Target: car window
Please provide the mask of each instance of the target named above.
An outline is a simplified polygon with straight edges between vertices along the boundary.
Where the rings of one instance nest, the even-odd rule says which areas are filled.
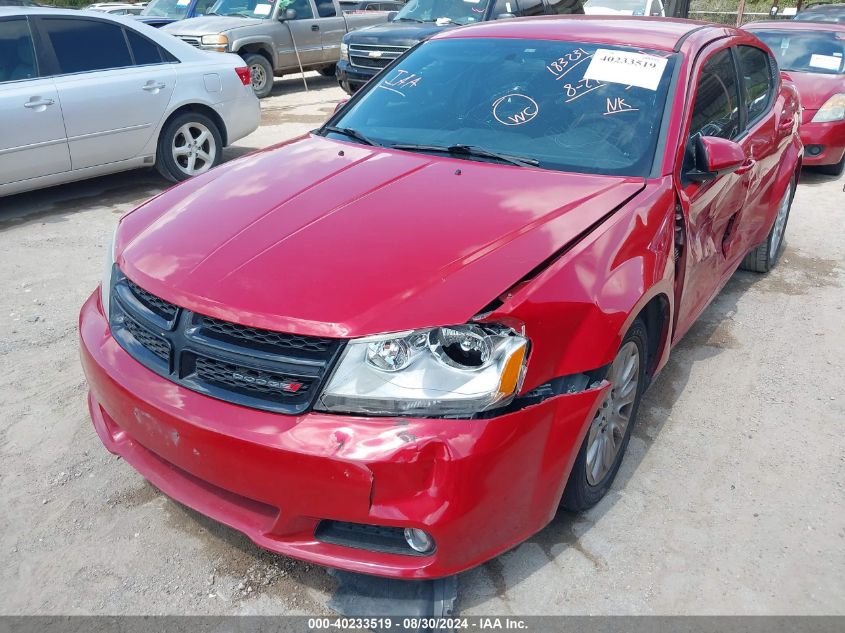
[[[775,55],[780,70],[826,74],[845,74],[845,38],[834,32],[782,30],[759,30],[755,29],[751,32],[768,45]]]
[[[37,76],[36,65],[33,44],[28,22],[25,18],[0,21],[0,83],[29,79]]]
[[[553,14],[563,15],[570,14],[583,14],[584,12],[582,0],[546,0],[548,7],[548,13]]]
[[[491,18],[494,19],[501,15],[508,14],[515,15],[517,10],[516,4],[516,0],[496,0],[491,14]]]
[[[705,63],[698,81],[690,128],[690,140],[700,136],[713,136],[728,139],[735,138],[740,133],[739,120],[738,84],[735,69],[730,51],[726,49],[716,53]]]
[[[536,160],[540,168],[568,172],[643,176],[650,172],[675,58],[672,54],[595,43],[489,37],[432,40],[411,51],[403,60],[371,81],[360,98],[331,125],[352,128],[381,145],[409,144],[446,147],[457,145],[476,146],[497,153]]]
[[[199,16],[204,16],[209,10],[216,0],[199,0],[195,7],[195,14]]]
[[[334,4],[332,0],[316,0],[317,10],[319,17],[333,17],[337,15],[336,9]]]
[[[280,0],[280,5],[282,8],[282,15],[285,9],[292,9],[296,11],[296,19],[314,19],[314,12],[310,3],[309,0],[292,0],[288,3],[285,3],[285,0]]]
[[[397,21],[409,20],[413,21],[434,22],[439,20],[449,23],[464,25],[483,21],[492,0],[409,0],[401,9],[397,16]]]
[[[653,0],[649,11],[649,15],[654,16],[663,16],[664,9],[663,4],[660,0]]]
[[[134,58],[136,65],[145,65],[162,63],[161,49],[155,43],[131,29],[127,29],[126,33]]]
[[[773,91],[773,78],[769,55],[761,49],[751,46],[738,46],[737,50],[743,81],[743,94],[748,114],[748,122],[752,123],[765,113],[768,108]]]
[[[141,16],[160,17],[177,20],[185,18],[189,8],[190,0],[151,0],[141,12]]]
[[[132,60],[122,28],[118,25],[102,21],[82,19],[46,18],[41,18],[42,27],[54,50],[58,64],[58,73],[63,74],[84,72],[132,66]]]
[[[518,11],[517,15],[522,16],[528,16],[543,15],[545,12],[545,8],[542,0],[520,0],[516,3],[518,7]]]

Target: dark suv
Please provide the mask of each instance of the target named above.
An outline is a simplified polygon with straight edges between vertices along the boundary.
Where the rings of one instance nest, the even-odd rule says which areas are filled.
[[[445,29],[491,20],[516,17],[563,14],[584,14],[582,0],[410,0],[389,23],[362,29],[350,33],[343,38],[341,46],[341,59],[337,65],[336,76],[341,86],[347,93],[352,94],[380,71],[414,45]]]

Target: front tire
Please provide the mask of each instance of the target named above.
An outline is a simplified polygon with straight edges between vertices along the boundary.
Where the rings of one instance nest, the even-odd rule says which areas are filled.
[[[243,58],[250,71],[251,81],[252,88],[259,99],[269,96],[273,88],[274,82],[274,74],[272,65],[263,55],[257,54],[247,54]]]
[[[767,273],[775,266],[783,249],[783,240],[788,220],[795,188],[794,178],[789,184],[784,196],[779,204],[777,213],[771,229],[765,241],[746,255],[740,266],[742,269],[760,273]]]
[[[207,116],[194,112],[186,112],[174,118],[164,127],[159,138],[157,151],[156,168],[163,177],[171,181],[182,181],[205,172],[222,162],[222,141],[221,134],[216,124]]]
[[[647,331],[644,323],[638,318],[628,331],[608,372],[608,380],[611,386],[595,415],[577,456],[563,495],[562,506],[569,511],[584,511],[596,505],[608,492],[620,468],[636,418],[640,401],[646,382]]]
[[[332,63],[332,65],[324,67],[318,69],[319,74],[325,77],[334,77],[336,74],[336,65]]]

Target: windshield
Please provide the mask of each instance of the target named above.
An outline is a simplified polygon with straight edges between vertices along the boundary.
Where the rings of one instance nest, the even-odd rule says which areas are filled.
[[[190,0],[151,0],[141,13],[142,16],[163,17],[177,20],[185,18],[190,4]]]
[[[233,17],[268,18],[272,13],[274,4],[273,0],[217,0],[205,15],[217,15]],[[282,0],[281,0],[283,7],[290,3]]]
[[[845,5],[838,5],[829,7],[813,7],[804,11],[799,12],[793,19],[799,21],[825,22],[840,23],[845,23]]]
[[[796,31],[756,30],[752,32],[772,49],[781,70],[789,71],[832,74],[842,74],[845,70],[845,39],[842,34],[816,31]]]
[[[397,13],[396,21],[436,22],[462,24],[468,24],[483,21],[490,0],[409,0],[407,4]]]
[[[412,51],[400,64],[384,71],[365,88],[362,97],[331,125],[336,128],[350,128],[378,145],[414,144],[445,147],[467,145],[518,158],[538,161],[541,168],[573,172],[644,176],[650,171],[674,60],[670,54],[575,42],[480,38],[433,40]]]

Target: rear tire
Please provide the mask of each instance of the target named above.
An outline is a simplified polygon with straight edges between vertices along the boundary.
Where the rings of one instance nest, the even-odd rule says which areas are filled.
[[[182,181],[205,172],[222,162],[222,153],[223,147],[221,134],[216,124],[207,116],[194,112],[186,112],[175,117],[165,125],[160,135],[157,149],[156,168],[163,177],[171,181]]]
[[[263,55],[257,54],[248,54],[243,56],[244,62],[249,66],[252,87],[256,95],[260,99],[269,96],[273,88],[274,82],[274,73],[272,65]]]
[[[336,74],[336,65],[332,63],[332,65],[324,67],[318,69],[319,74],[325,77],[334,77]]]
[[[842,158],[838,163],[829,165],[818,166],[817,168],[820,173],[827,175],[836,176],[840,176],[845,170],[845,153]]]
[[[641,397],[646,384],[647,330],[643,321],[637,318],[627,333],[608,373],[608,380],[612,385],[598,409],[578,453],[563,495],[561,506],[570,511],[584,511],[596,505],[608,492],[620,468],[636,418]]]
[[[764,242],[747,254],[739,267],[745,270],[761,273],[767,273],[775,266],[783,249],[785,233],[795,189],[794,177],[790,182],[787,190],[778,207],[778,211],[769,234]]]

